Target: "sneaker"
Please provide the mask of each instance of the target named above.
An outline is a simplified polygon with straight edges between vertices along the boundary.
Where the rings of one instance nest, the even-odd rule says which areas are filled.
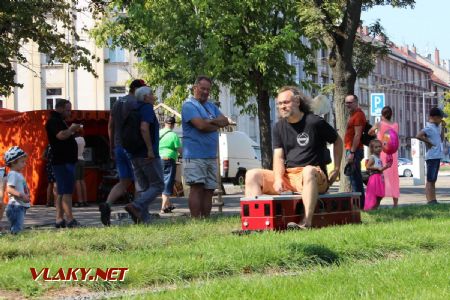
[[[303,225],[300,225],[294,222],[289,222],[287,225],[287,229],[292,230],[306,230],[311,228]]]
[[[135,206],[130,203],[126,205],[124,209],[129,213],[132,219],[135,224],[141,223],[142,221],[140,214],[140,210],[135,207]]]
[[[59,222],[55,222],[55,227],[59,229],[60,228],[65,228],[66,226],[66,222],[63,218],[63,220]]]
[[[440,203],[436,200],[432,200],[426,203],[429,205],[435,205]]]
[[[102,224],[106,226],[110,226],[111,222],[110,223],[111,209],[108,203],[104,202],[99,204],[99,210],[101,214],[101,220]]]
[[[80,227],[81,224],[75,219],[73,219],[73,220],[67,223],[67,227],[70,228]]]

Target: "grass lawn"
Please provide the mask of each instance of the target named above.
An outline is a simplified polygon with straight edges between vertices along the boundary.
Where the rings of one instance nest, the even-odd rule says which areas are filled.
[[[136,293],[143,298],[174,299],[309,299],[313,298],[330,299],[356,298],[377,299],[450,299],[450,205],[441,204],[434,206],[414,206],[380,210],[363,214],[363,224],[331,227],[303,232],[269,232],[244,236],[232,235],[231,231],[239,228],[239,217],[219,217],[201,221],[189,220],[178,220],[171,223],[148,226],[136,226],[50,231],[29,231],[17,236],[5,235],[0,237],[0,299],[2,294],[31,297],[73,294],[77,292],[116,292],[124,298],[136,297]],[[39,269],[45,267],[55,271],[59,268],[80,267],[92,268],[129,267],[125,282],[56,282],[32,281],[30,267]],[[135,294],[120,294],[129,291]]]

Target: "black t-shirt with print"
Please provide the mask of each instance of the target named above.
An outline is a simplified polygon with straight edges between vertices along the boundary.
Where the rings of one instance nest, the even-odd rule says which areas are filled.
[[[61,114],[55,111],[52,111],[49,119],[45,125],[49,142],[53,156],[51,161],[52,165],[59,165],[69,163],[76,163],[78,160],[78,149],[77,144],[73,135],[65,140],[59,140],[56,136],[60,131],[68,129],[68,127],[63,118]]]
[[[310,165],[315,166],[320,166],[322,170],[326,173],[326,166],[330,161],[330,153],[326,147],[327,143],[334,143],[338,136],[336,130],[322,118],[312,113],[307,113],[299,122],[291,124],[284,118],[276,123],[273,130],[273,143],[274,149],[279,148],[283,148],[285,159],[285,164],[287,168],[296,167],[302,167]]]

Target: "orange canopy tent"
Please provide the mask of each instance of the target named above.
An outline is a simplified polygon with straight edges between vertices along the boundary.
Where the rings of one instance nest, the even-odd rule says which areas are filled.
[[[0,109],[0,153],[1,155],[0,164],[4,166],[4,160],[3,155],[9,147],[16,145],[22,148],[28,155],[27,165],[24,171],[24,175],[30,190],[31,202],[33,205],[46,203],[46,199],[47,177],[45,169],[45,161],[42,157],[48,142],[47,136],[45,128],[45,124],[49,117],[51,111],[45,110],[22,112],[5,109]],[[84,135],[89,147],[88,136],[100,136],[107,140],[107,127],[109,115],[109,111],[88,111],[74,110],[68,123],[74,122],[83,124]],[[89,200],[96,200],[96,194],[101,178],[92,172],[87,172],[85,176],[93,176],[93,180],[86,180]]]

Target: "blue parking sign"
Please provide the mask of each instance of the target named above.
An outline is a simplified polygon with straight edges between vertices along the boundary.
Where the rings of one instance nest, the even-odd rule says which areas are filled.
[[[370,114],[371,116],[380,117],[381,115],[382,108],[385,106],[385,94],[383,93],[371,93],[371,105]]]

